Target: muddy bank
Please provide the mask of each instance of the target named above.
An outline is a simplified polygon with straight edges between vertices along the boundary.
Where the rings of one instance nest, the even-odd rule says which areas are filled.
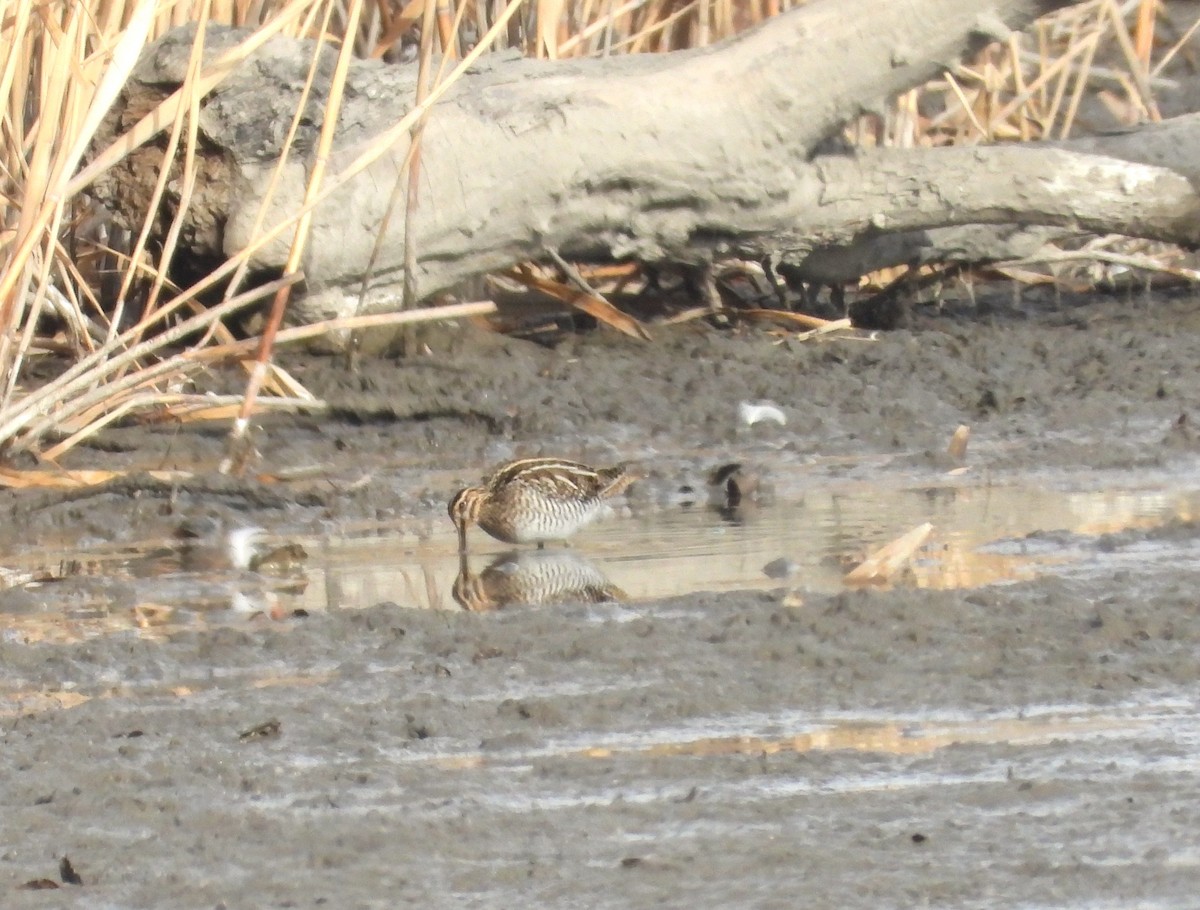
[[[483,467],[515,455],[556,454],[597,462],[633,460],[648,470],[651,482],[633,488],[634,499],[668,503],[680,485],[702,485],[710,467],[769,454],[769,461],[838,474],[853,470],[945,471],[947,439],[959,423],[971,425],[971,470],[999,474],[1048,469],[1147,470],[1200,453],[1200,431],[1195,428],[1200,388],[1192,379],[1200,354],[1200,308],[1195,299],[1164,296],[1058,300],[1028,290],[1022,299],[914,311],[908,329],[862,337],[795,343],[754,331],[717,331],[699,324],[660,330],[649,345],[600,331],[567,340],[552,349],[459,326],[428,335],[431,354],[411,360],[367,359],[353,372],[338,357],[289,359],[286,366],[332,408],[325,416],[263,417],[257,435],[260,469],[271,483],[239,482],[210,474],[223,452],[225,426],[116,428],[67,458],[66,466],[191,470],[202,476],[187,484],[163,484],[143,478],[79,494],[0,492],[0,502],[22,529],[12,546],[24,546],[28,531],[79,533],[103,539],[143,539],[199,513],[215,512],[234,521],[322,529],[337,522],[435,516],[457,484],[476,480]],[[775,401],[790,419],[786,428],[741,426],[736,414],[739,401]]]
[[[820,906],[875,907],[897,901],[961,907],[1033,902],[1089,907],[1118,895],[1185,907],[1197,885],[1195,871],[1177,852],[1192,840],[1198,793],[1193,754],[1173,737],[1195,733],[1165,693],[1194,691],[1194,653],[1200,642],[1194,572],[1164,579],[1127,577],[1069,583],[1054,580],[971,593],[893,592],[810,598],[803,607],[783,606],[780,595],[699,596],[647,605],[571,607],[483,615],[406,610],[394,605],[149,641],[108,638],[70,647],[5,643],[0,648],[12,713],[4,719],[6,848],[0,866],[6,906],[41,907],[48,896],[13,889],[52,871],[66,853],[86,882],[63,896],[88,907],[393,906],[397,900],[506,906],[527,902],[598,906],[791,906],[797,893],[838,895]],[[50,692],[78,707],[45,711]],[[262,738],[248,732],[274,720]]]
[[[972,590],[811,593],[798,578],[790,588],[482,613],[413,609],[402,591],[367,609],[338,608],[277,619],[250,613],[148,635],[136,631],[39,639],[0,615],[0,738],[5,756],[0,793],[0,905],[19,907],[393,907],[399,902],[478,906],[896,906],[1191,906],[1200,880],[1190,845],[1197,822],[1198,529],[1181,519],[1162,529],[1131,529],[1080,544],[1097,558],[1025,583]],[[968,465],[979,479],[1035,476],[1066,485],[1077,470],[1135,488],[1194,477],[1200,309],[1194,301],[1162,299],[917,314],[911,328],[869,339],[803,344],[685,326],[644,347],[596,333],[551,349],[462,331],[430,340],[436,354],[419,362],[369,361],[354,375],[332,360],[296,360],[290,368],[335,407],[331,416],[264,421],[262,477],[236,481],[212,475],[223,429],[121,428],[71,458],[75,466],[190,468],[196,479],[172,485],[136,475],[87,493],[3,493],[9,553],[146,540],[201,519],[330,534],[368,519],[436,527],[453,486],[508,455],[546,453],[645,463],[652,476],[628,501],[631,511],[679,508],[677,494],[723,460],[763,463],[779,492],[852,476],[875,482],[944,477],[947,438],[960,422],[973,427]],[[739,427],[737,402],[771,398],[789,414],[787,427]],[[48,894],[21,886],[58,875],[65,854],[83,881]],[[1169,544],[1170,560],[1138,556]]]

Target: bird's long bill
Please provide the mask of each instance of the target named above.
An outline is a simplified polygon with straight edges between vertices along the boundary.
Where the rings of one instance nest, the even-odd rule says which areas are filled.
[[[465,521],[457,524],[457,527],[459,539],[459,553],[465,555],[467,551],[467,526]]]

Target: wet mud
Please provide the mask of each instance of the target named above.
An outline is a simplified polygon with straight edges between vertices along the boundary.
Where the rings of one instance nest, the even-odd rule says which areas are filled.
[[[1166,296],[1059,300],[1028,295],[1019,301],[915,311],[908,328],[875,336],[804,342],[694,325],[659,330],[649,345],[592,332],[549,349],[463,327],[428,336],[429,354],[414,361],[295,358],[288,368],[333,407],[328,415],[263,419],[254,477],[218,477],[224,428],[117,427],[65,464],[131,472],[93,489],[3,492],[9,577],[0,596],[0,895],[2,907],[390,907],[417,901],[433,906],[1080,907],[1193,907],[1197,887],[1200,526],[1193,515],[1086,536],[1048,517],[1037,532],[994,543],[1002,551],[1072,547],[1088,557],[1014,583],[931,591],[909,576],[887,590],[809,588],[802,572],[742,588],[623,600],[614,591],[553,605],[419,609],[413,586],[354,603],[328,582],[322,609],[194,609],[195,621],[156,624],[154,616],[202,593],[199,572],[130,572],[133,559],[193,559],[176,532],[256,525],[280,539],[391,532],[433,549],[450,537],[444,504],[453,490],[508,456],[554,454],[596,462],[634,461],[646,471],[603,531],[705,504],[714,468],[740,462],[778,506],[839,484],[938,488],[955,469],[963,485],[1007,483],[1195,491],[1200,463],[1200,303]],[[765,399],[780,407],[788,423],[741,424],[737,404]],[[280,592],[302,568],[239,569],[262,592]],[[945,454],[952,432],[972,427],[965,461]],[[38,581],[18,568],[70,560]],[[757,566],[793,556],[777,545],[753,558]],[[122,624],[93,622],[106,603]]]

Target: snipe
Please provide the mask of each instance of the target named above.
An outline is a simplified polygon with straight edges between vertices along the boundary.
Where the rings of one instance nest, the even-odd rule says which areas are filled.
[[[538,542],[540,548],[546,540],[564,540],[600,515],[605,510],[605,501],[622,492],[639,477],[623,465],[598,469],[576,462],[553,458],[534,458],[512,461],[500,466],[485,478],[482,486],[462,489],[449,501],[448,512],[459,533],[460,551],[466,551],[466,531],[474,523],[495,538],[510,543]]]

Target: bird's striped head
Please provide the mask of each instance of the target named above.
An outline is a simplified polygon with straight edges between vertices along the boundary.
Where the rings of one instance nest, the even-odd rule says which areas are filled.
[[[478,523],[480,513],[488,494],[486,490],[476,487],[470,487],[459,490],[449,502],[447,511],[459,534],[460,551],[466,551],[466,532],[468,527]]]

